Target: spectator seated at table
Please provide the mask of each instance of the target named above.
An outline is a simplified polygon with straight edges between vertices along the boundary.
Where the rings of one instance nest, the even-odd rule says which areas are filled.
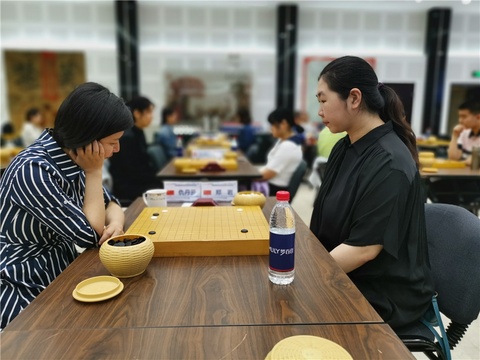
[[[318,131],[316,124],[309,121],[309,114],[305,111],[296,111],[294,115],[294,121],[296,126],[295,131],[302,143],[303,157],[307,163],[308,168],[311,168],[317,153],[316,145],[317,141]],[[297,126],[304,130],[300,132],[296,131]]]
[[[288,190],[288,185],[292,176],[302,159],[302,152],[301,143],[293,128],[297,127],[297,132],[300,133],[304,130],[300,127],[295,125],[294,120],[293,113],[287,109],[280,108],[273,111],[268,117],[268,121],[271,125],[271,132],[274,138],[278,139],[267,155],[267,163],[260,170],[262,177],[262,181],[268,181],[270,196],[275,196],[276,192],[280,190]]]
[[[319,174],[319,167],[326,163],[334,146],[341,138],[345,137],[347,133],[343,131],[338,133],[332,133],[330,129],[325,126],[320,132],[318,136],[317,145],[317,156],[314,161],[312,168],[312,171],[309,177],[309,181],[314,187],[319,188],[321,184],[321,178]]]
[[[42,115],[38,108],[30,108],[26,113],[25,123],[23,124],[21,136],[24,147],[28,147],[40,136],[44,129],[44,123]]]
[[[23,142],[20,136],[15,135],[15,129],[13,125],[10,121],[7,121],[2,125],[0,141],[0,146],[3,147],[8,148],[19,147],[23,147]]]
[[[97,247],[110,237],[123,234],[124,214],[116,199],[102,185],[102,168],[104,161],[119,151],[119,140],[125,130],[133,125],[131,113],[122,100],[100,84],[86,83],[77,87],[61,104],[55,119],[54,129],[45,129],[36,142],[15,157],[5,171],[0,182],[0,246],[1,328],[3,328],[34,300],[78,255],[76,245],[83,248]]]
[[[120,140],[121,152],[117,154],[110,159],[109,171],[112,177],[114,195],[119,198],[123,206],[127,206],[134,200],[141,195],[147,190],[156,186],[156,169],[148,153],[148,148],[145,135],[143,129],[149,126],[152,122],[154,105],[147,97],[140,96],[134,98],[127,102],[127,106],[130,108],[134,121],[134,126],[125,131],[124,135]]]
[[[480,147],[480,99],[474,99],[462,103],[458,108],[458,113],[459,123],[453,129],[452,135],[448,150],[448,156],[450,160],[465,160],[467,165],[471,165],[473,147]]]
[[[320,132],[318,136],[317,143],[317,155],[323,158],[328,159],[332,150],[334,146],[340,139],[344,138],[347,133],[343,131],[337,133],[333,133],[329,128],[325,126]]]
[[[237,141],[238,147],[244,154],[248,154],[250,147],[255,144],[256,140],[256,132],[252,124],[250,113],[247,108],[240,108],[237,112],[236,116],[236,120],[242,124],[242,128],[240,129],[237,137]]]
[[[168,159],[169,160],[173,158],[177,155],[177,137],[174,132],[174,126],[178,121],[178,112],[173,108],[169,107],[165,107],[162,111],[161,115],[162,119],[162,123],[160,128],[158,132],[154,135],[154,142],[161,145],[165,151]]]
[[[459,123],[453,128],[452,135],[448,149],[448,158],[451,160],[459,160],[464,161],[470,167],[472,160],[472,151],[474,147],[480,147],[480,99],[471,99],[461,104],[458,108],[458,117]],[[480,182],[476,179],[469,179],[465,178],[459,179],[439,179],[432,177],[429,182],[428,188],[429,198],[436,202],[448,203],[462,206],[476,213],[480,203]]]

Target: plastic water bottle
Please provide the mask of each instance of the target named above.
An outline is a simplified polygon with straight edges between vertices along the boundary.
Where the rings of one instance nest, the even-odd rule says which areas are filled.
[[[276,194],[277,203],[272,210],[270,217],[270,232],[269,255],[269,263],[268,276],[271,282],[275,284],[284,285],[290,284],[294,279],[294,263],[295,241],[295,220],[293,210],[289,202],[290,196],[289,191],[278,191]]]
[[[177,137],[176,147],[177,157],[183,157],[183,144],[182,137],[180,136]]]
[[[238,149],[238,144],[236,136],[235,135],[232,139],[231,144],[231,151],[237,151]]]

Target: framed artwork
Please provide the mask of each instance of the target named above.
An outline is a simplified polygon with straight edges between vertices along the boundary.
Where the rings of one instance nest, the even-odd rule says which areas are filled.
[[[184,122],[196,125],[201,125],[205,118],[215,118],[221,121],[230,120],[239,108],[245,108],[250,109],[251,95],[251,77],[249,73],[235,72],[205,72],[167,71],[165,75],[166,87],[166,104],[177,109],[180,115],[180,119]]]
[[[17,133],[21,131],[27,110],[33,107],[40,109],[44,119],[46,127],[52,127],[58,107],[67,95],[78,85],[85,82],[85,61],[84,54],[79,52],[54,52],[22,51],[5,51],[5,65],[7,88],[7,98],[10,114],[10,119]]]

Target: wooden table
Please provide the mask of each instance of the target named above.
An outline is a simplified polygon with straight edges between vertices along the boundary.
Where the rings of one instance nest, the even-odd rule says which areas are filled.
[[[121,328],[112,329],[108,328],[57,329],[26,331],[6,331],[1,335],[2,359],[160,359],[164,360],[169,359],[263,359],[278,341],[290,336],[307,334],[325,338],[337,343],[346,349],[354,359],[415,359],[387,324],[344,324],[342,325],[290,325],[189,327]]]
[[[420,172],[424,185],[427,196],[433,203],[446,203],[463,206],[475,214],[478,214],[480,210],[480,170],[473,170],[468,166],[463,168],[439,168],[437,173]]]
[[[256,359],[263,358],[276,342],[287,336],[302,334],[308,334],[326,337],[342,345],[356,358],[413,358],[403,344],[383,321],[298,216],[296,215],[297,226],[296,247],[296,278],[290,286],[280,286],[270,283],[267,276],[268,256],[196,257],[154,258],[143,275],[121,280],[125,285],[123,292],[115,298],[97,303],[82,303],[73,299],[72,292],[78,282],[90,277],[109,274],[99,260],[98,250],[86,250],[59,276],[16,318],[6,327],[2,336],[2,355],[7,358],[58,358],[126,357],[139,358],[243,358]],[[143,200],[137,199],[126,211],[126,228],[130,225],[144,207]],[[274,198],[268,198],[263,213],[268,216],[274,203]]]
[[[245,156],[241,155],[238,158],[238,169],[234,170],[228,170],[217,172],[203,172],[199,171],[193,174],[187,173],[177,172],[173,164],[174,160],[172,160],[156,175],[158,179],[162,181],[169,180],[213,180],[220,181],[227,180],[250,181],[261,179],[262,176],[257,168],[249,162]]]
[[[463,168],[438,168],[438,172],[432,173],[420,171],[421,178],[452,178],[450,179],[457,178],[474,178],[472,179],[479,178],[480,180],[480,170],[473,170],[467,166]]]

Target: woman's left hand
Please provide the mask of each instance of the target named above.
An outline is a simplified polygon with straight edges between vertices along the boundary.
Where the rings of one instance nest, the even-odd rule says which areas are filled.
[[[120,235],[124,234],[123,228],[121,225],[112,223],[106,226],[99,241],[99,245],[101,245],[108,239],[114,236]]]

